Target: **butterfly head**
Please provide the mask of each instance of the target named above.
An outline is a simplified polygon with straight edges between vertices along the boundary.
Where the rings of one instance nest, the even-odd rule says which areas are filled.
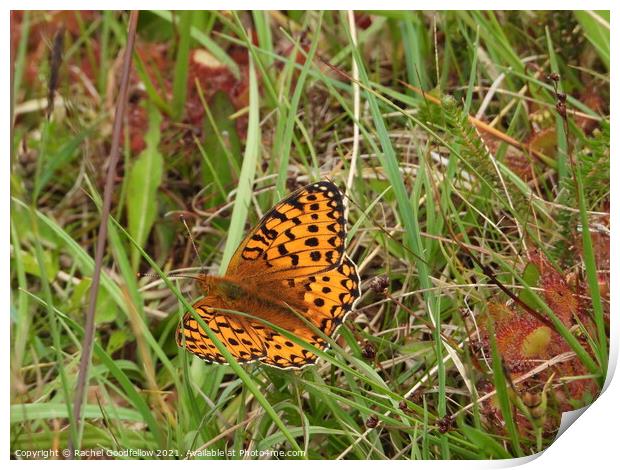
[[[200,288],[203,292],[205,296],[208,295],[214,291],[216,287],[217,279],[213,276],[208,275],[204,274],[199,274],[196,278]]]
[[[220,277],[205,275],[199,275],[197,278],[199,285],[203,292],[205,297],[209,295],[222,298],[236,300],[248,294],[238,283],[226,277]]]

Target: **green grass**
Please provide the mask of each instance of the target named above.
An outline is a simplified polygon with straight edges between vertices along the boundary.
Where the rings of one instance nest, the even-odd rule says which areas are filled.
[[[524,411],[523,396],[501,337],[491,337],[485,356],[474,347],[479,329],[485,326],[490,304],[510,301],[494,280],[547,319],[584,368],[578,373],[602,385],[608,368],[609,297],[602,237],[609,222],[609,173],[609,16],[607,12],[357,12],[356,32],[350,31],[346,12],[193,12],[143,11],[140,16],[130,100],[97,305],[95,342],[82,420],[72,414],[77,370],[81,355],[87,299],[94,270],[94,248],[99,224],[122,51],[126,44],[127,14],[115,12],[67,13],[76,23],[64,33],[64,51],[57,96],[64,98],[47,121],[44,108],[32,111],[33,102],[48,95],[49,51],[33,48],[33,37],[51,45],[59,21],[52,12],[32,12],[16,17],[22,34],[14,43],[11,189],[11,450],[64,448],[71,438],[79,448],[173,450],[160,458],[185,458],[197,450],[223,451],[224,458],[239,458],[243,450],[296,452],[271,458],[348,459],[499,459],[533,454],[553,443],[553,433]],[[349,204],[347,251],[361,269],[362,297],[353,313],[314,366],[298,371],[239,365],[211,331],[209,335],[231,365],[209,365],[176,346],[173,333],[179,320],[201,294],[193,282],[173,275],[187,268],[221,274],[248,229],[279,199],[298,186],[327,177],[346,190]],[[586,313],[593,326],[564,325],[526,270],[529,251],[536,247],[564,277],[578,279]],[[467,119],[484,105],[483,120],[519,142],[529,143],[533,129],[556,131],[542,161],[498,141],[484,140]],[[569,109],[591,117],[597,129],[588,135],[578,117],[558,115],[553,84],[545,76],[556,70]],[[197,72],[192,51],[203,48],[221,66]],[[552,393],[560,382],[552,382],[546,419],[550,424],[559,416]],[[387,276],[387,296],[371,288],[378,276]],[[430,92],[441,104],[406,87],[403,82]],[[575,406],[593,401],[596,392],[575,397]],[[198,248],[198,256],[178,214],[183,214]],[[516,157],[527,163],[528,175],[513,164]],[[359,151],[349,185],[353,146]],[[354,90],[361,92],[359,113],[354,106]],[[369,344],[376,351],[373,359],[363,355]],[[477,401],[491,389],[494,398]],[[352,82],[354,63],[360,78]]]

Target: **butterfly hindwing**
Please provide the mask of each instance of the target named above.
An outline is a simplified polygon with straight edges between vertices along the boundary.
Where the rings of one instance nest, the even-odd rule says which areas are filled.
[[[208,305],[212,303],[209,298],[203,298],[193,306],[193,307],[213,332],[233,355],[238,362],[245,363],[251,362],[261,359],[266,354],[264,345],[247,320],[242,317],[218,311]],[[181,347],[185,346],[189,351],[209,362],[225,363],[226,360],[198,322],[188,311],[184,316],[183,321],[177,331],[177,344]]]
[[[265,364],[280,368],[289,368],[293,369],[300,368],[313,364],[316,360],[317,356],[309,351],[302,345],[288,338],[276,331],[270,328],[266,328],[263,332],[264,336],[264,343],[266,347],[266,356],[259,361]],[[292,332],[297,336],[311,343],[312,339],[304,335],[311,330],[302,329]]]
[[[339,264],[344,253],[344,245],[346,234],[343,196],[336,185],[328,181],[322,181],[300,189],[279,203],[263,217],[256,227],[252,229],[233,256],[228,268],[227,274],[241,277],[262,276],[282,279],[315,273],[328,269]]]

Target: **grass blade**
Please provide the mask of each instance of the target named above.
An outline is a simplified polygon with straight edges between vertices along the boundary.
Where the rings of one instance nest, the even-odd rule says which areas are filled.
[[[140,154],[129,170],[128,175],[127,195],[126,202],[127,208],[128,230],[132,236],[140,245],[144,245],[155,221],[158,204],[158,189],[161,184],[164,164],[163,157],[159,151],[161,116],[154,106],[150,106],[148,110],[149,127],[145,137],[146,148]],[[134,271],[138,269],[139,254],[136,250],[132,250],[132,264]]]
[[[193,13],[190,11],[183,11],[180,13],[179,30],[179,41],[174,69],[173,82],[172,111],[174,120],[179,120],[182,116],[184,110],[187,93],[188,81],[189,57],[190,43]]]
[[[260,136],[259,115],[259,101],[258,84],[252,59],[250,60],[249,75],[249,111],[248,130],[244,155],[235,199],[226,243],[220,268],[220,274],[224,273],[233,254],[243,238],[244,229],[250,204],[259,151]]]

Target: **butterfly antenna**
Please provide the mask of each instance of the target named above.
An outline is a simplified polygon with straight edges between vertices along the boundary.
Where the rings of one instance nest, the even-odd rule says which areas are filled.
[[[197,258],[201,267],[201,270],[203,270],[203,264],[200,255],[196,246],[195,242],[185,218],[183,214],[180,214],[179,216],[182,222],[186,229],[190,240]]]
[[[166,274],[167,279],[191,279],[195,280],[200,278],[198,276],[189,274]],[[163,277],[156,273],[145,273],[137,272],[136,276],[140,278],[163,279],[161,278]]]

